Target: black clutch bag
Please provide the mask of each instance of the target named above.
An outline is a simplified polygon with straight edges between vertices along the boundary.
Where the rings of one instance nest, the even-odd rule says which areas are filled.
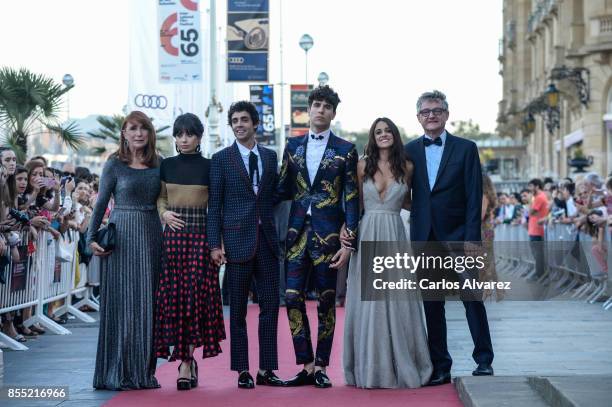
[[[101,246],[104,251],[110,251],[114,249],[116,244],[116,227],[114,223],[109,223],[106,227],[102,228],[96,233],[95,240],[98,245]]]

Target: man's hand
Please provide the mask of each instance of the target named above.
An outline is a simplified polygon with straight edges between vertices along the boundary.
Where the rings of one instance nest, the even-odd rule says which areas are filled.
[[[225,258],[225,253],[222,249],[216,248],[211,251],[211,258],[214,264],[218,267],[222,265],[227,263],[226,256]]]
[[[186,222],[181,219],[179,214],[175,212],[171,211],[166,211],[162,216],[167,226],[173,231],[181,230],[186,224]]]
[[[350,258],[351,251],[349,249],[345,248],[341,248],[334,256],[331,261],[330,267],[335,269],[339,269],[346,265]]]
[[[342,246],[351,247],[352,247],[352,240],[349,234],[346,229],[346,225],[344,223],[340,231],[340,236],[339,236]]]

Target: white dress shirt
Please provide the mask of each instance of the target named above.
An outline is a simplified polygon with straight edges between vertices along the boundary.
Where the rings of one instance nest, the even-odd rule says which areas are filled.
[[[250,180],[249,165],[249,156],[251,152],[255,153],[257,155],[258,169],[260,183],[262,178],[263,170],[263,165],[261,157],[259,153],[257,144],[250,150],[237,141],[236,143],[237,145],[248,175]],[[257,183],[257,176],[253,180],[253,190],[255,194],[257,194],[259,185]]]
[[[314,182],[322,159],[332,130],[328,129],[323,132],[317,134],[311,131],[309,132],[306,153],[306,163],[311,186]],[[310,205],[306,214],[311,215],[311,209]],[[319,140],[312,137],[313,134],[316,137],[324,137]]]
[[[440,165],[446,141],[446,132],[445,129],[439,137],[442,141],[443,144],[440,146],[433,144],[425,148],[426,161],[426,165],[428,176],[430,190],[433,190],[434,185],[436,180]],[[433,139],[425,134],[423,138]]]

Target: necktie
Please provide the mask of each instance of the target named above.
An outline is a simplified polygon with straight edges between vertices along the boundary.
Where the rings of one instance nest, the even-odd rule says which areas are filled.
[[[258,160],[257,155],[253,152],[251,151],[249,155],[249,171],[251,182],[254,185],[259,185],[259,181]]]
[[[442,139],[439,137],[438,137],[434,140],[429,139],[431,138],[424,137],[423,141],[425,147],[429,147],[430,145],[434,144],[438,146],[442,146],[443,144]]]
[[[322,135],[318,135],[312,134],[310,135],[313,140],[323,140],[324,136]]]

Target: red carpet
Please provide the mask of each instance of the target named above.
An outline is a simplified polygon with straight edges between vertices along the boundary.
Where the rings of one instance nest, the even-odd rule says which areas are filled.
[[[328,374],[333,383],[333,387],[329,389],[318,389],[313,387],[277,388],[259,386],[252,390],[237,389],[237,373],[230,371],[229,338],[229,321],[225,320],[228,339],[222,343],[223,353],[215,358],[203,360],[198,356],[200,386],[189,391],[178,392],[176,388],[177,368],[178,362],[168,363],[159,368],[156,375],[162,387],[160,389],[122,392],[108,402],[106,406],[223,406],[256,405],[264,407],[303,405],[329,407],[349,406],[353,407],[368,406],[404,406],[409,405],[420,406],[453,407],[462,405],[453,384],[409,390],[372,390],[358,389],[345,385],[342,370],[342,339],[344,315],[344,308],[338,308],[336,331],[331,364],[328,368]],[[278,375],[283,379],[290,378],[302,368],[295,365],[295,359],[291,342],[285,308],[281,308],[279,316],[279,339],[278,343],[279,363]],[[257,305],[250,305],[248,313],[250,371],[254,378],[258,368],[257,321],[258,309]],[[316,303],[309,302],[308,314],[311,325],[316,333]]]

